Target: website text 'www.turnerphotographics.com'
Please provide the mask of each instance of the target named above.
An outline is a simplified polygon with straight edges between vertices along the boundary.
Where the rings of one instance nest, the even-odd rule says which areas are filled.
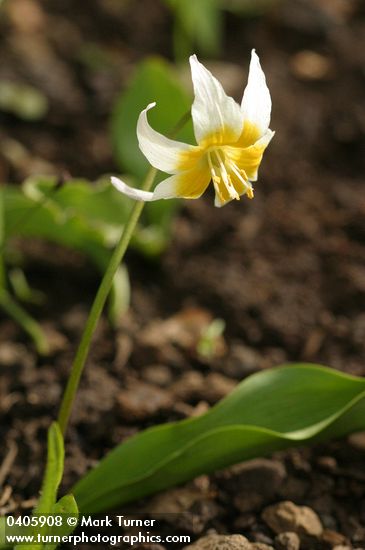
[[[191,541],[190,535],[186,534],[168,533],[169,527],[179,525],[186,526],[192,522],[192,518],[181,514],[168,514],[145,518],[140,515],[108,515],[100,517],[85,515],[77,517],[73,515],[60,514],[56,515],[36,515],[30,516],[7,516],[4,522],[3,532],[0,537],[0,544],[16,545],[65,544],[77,547],[84,544],[103,544],[111,547],[128,548],[144,544],[167,544],[188,545]],[[183,515],[185,520],[180,521]]]

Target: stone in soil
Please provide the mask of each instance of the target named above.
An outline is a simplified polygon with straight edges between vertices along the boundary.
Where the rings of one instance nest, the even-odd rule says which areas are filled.
[[[286,476],[285,467],[281,462],[267,459],[254,459],[231,468],[223,473],[224,485],[225,490],[232,494],[235,506],[240,512],[245,513],[260,508],[271,501],[284,480]]]
[[[277,534],[289,531],[295,532],[299,535],[303,535],[318,538],[322,535],[323,529],[321,522],[317,514],[310,508],[306,506],[298,506],[290,501],[284,501],[268,507],[262,512],[262,517],[266,524]]]
[[[283,532],[277,535],[275,539],[275,545],[278,550],[300,550],[300,540],[298,535],[294,532],[288,532]]]
[[[134,380],[129,383],[126,390],[122,390],[118,393],[117,402],[121,413],[125,418],[137,420],[141,420],[147,418],[156,413],[162,410],[167,409],[172,406],[172,395],[165,390],[156,386],[139,381]]]
[[[221,513],[221,508],[213,498],[213,494],[209,484],[209,478],[202,476],[187,486],[168,490],[152,497],[146,506],[145,511],[148,513],[158,514],[165,519],[166,522],[174,525],[174,528],[182,529],[190,533],[199,534],[206,528],[206,524]]]

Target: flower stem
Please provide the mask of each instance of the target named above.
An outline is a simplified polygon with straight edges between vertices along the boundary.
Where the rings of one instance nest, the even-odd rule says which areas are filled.
[[[107,298],[111,288],[114,276],[124,256],[145,203],[141,202],[136,202],[124,227],[119,241],[114,251],[100,285],[91,308],[79,346],[73,363],[72,368],[59,410],[58,421],[62,433],[64,436],[67,427],[73,404],[83,370],[89,351],[93,335],[100,317]],[[142,189],[146,191],[150,191],[157,172],[156,168],[151,168],[145,179]]]

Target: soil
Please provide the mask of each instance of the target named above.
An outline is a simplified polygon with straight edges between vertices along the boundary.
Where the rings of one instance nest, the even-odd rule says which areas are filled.
[[[200,414],[250,374],[289,361],[299,360],[324,364],[355,375],[365,376],[365,147],[365,14],[363,2],[352,0],[289,0],[275,3],[265,14],[245,17],[225,13],[224,59],[238,75],[246,69],[251,47],[255,46],[261,57],[273,99],[272,127],[277,133],[264,158],[254,200],[234,202],[217,211],[210,193],[198,201],[185,202],[175,221],[170,247],[157,262],[148,261],[135,253],[128,253],[126,261],[133,284],[132,304],[119,329],[113,331],[104,317],[97,331],[68,434],[64,491],[117,443],[147,426]],[[32,173],[48,171],[93,179],[116,170],[108,135],[108,117],[117,92],[126,84],[134,64],[151,52],[172,58],[172,18],[162,2],[147,0],[132,2],[89,0],[87,4],[68,1],[13,0],[6,3],[0,20],[1,77],[29,83],[46,93],[51,109],[42,121],[30,122],[1,111],[0,180],[18,183]],[[192,512],[195,523],[181,525],[181,532],[189,533],[192,541],[211,533],[244,535],[249,541],[276,548],[365,549],[365,435],[359,433],[344,440],[283,452],[206,476],[133,505],[135,511]],[[49,357],[40,359],[19,328],[1,313],[0,322],[0,408],[1,412],[0,513],[14,513],[30,510],[37,497],[44,465],[46,429],[57,413],[60,397],[98,281],[98,274],[83,257],[45,243],[25,243],[26,272],[32,286],[46,292],[47,302],[31,310],[49,334],[52,351]],[[197,351],[198,335],[214,318],[224,319],[226,327],[211,357],[201,357]],[[295,521],[278,525],[277,516],[282,508],[301,515],[295,505],[309,507],[315,526],[297,529]],[[22,144],[23,156],[9,154],[13,144]],[[167,516],[164,530],[175,533],[179,524],[170,524]],[[209,546],[237,548],[227,540]],[[242,89],[243,77],[233,92],[238,99]],[[96,52],[105,63],[95,63]]]

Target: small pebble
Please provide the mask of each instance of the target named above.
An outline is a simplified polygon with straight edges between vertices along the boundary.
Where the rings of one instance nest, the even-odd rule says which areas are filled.
[[[235,466],[224,472],[224,488],[231,493],[234,499],[234,506],[242,513],[246,513],[259,508],[272,501],[274,496],[286,477],[286,473],[284,465],[278,461],[266,459],[254,459]]]
[[[135,419],[143,419],[155,414],[161,410],[166,409],[172,406],[172,397],[170,393],[163,389],[156,386],[144,383],[140,381],[133,381],[126,390],[120,391],[117,397],[117,401],[121,412],[124,417]]]
[[[361,451],[365,451],[365,431],[355,433],[349,436],[348,441],[351,446],[356,449]]]
[[[262,517],[266,524],[277,534],[287,531],[291,531],[299,534],[317,537],[321,536],[323,529],[321,522],[317,514],[310,508],[306,506],[298,506],[290,501],[284,501],[268,507],[263,511]]]
[[[343,546],[344,544],[345,548],[348,542],[348,541],[345,536],[340,533],[337,532],[332,530],[327,529],[323,531],[322,536],[322,541],[328,544],[331,548],[335,546]]]
[[[275,539],[275,543],[277,550],[300,550],[300,540],[298,535],[294,532],[283,532],[278,534]]]

